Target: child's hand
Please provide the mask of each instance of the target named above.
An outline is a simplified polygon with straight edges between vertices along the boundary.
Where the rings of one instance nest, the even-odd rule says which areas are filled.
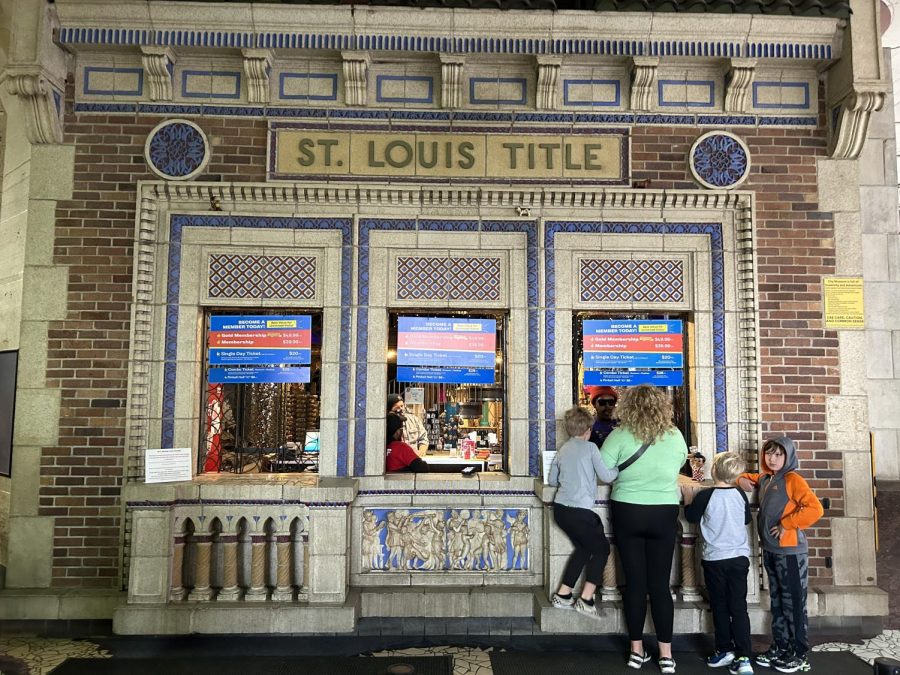
[[[749,492],[753,490],[755,486],[750,480],[744,477],[740,477],[737,481],[737,485],[746,492]]]
[[[784,533],[784,528],[780,525],[775,525],[770,528],[770,534],[775,538],[780,541],[781,538]]]

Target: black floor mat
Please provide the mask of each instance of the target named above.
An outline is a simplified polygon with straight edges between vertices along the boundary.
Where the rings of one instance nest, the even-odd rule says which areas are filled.
[[[546,652],[540,653],[518,652],[494,652],[490,656],[494,675],[605,675],[609,674],[636,675],[640,673],[660,673],[655,661],[648,663],[640,670],[629,669],[625,664],[626,655],[620,653],[602,652]],[[819,675],[872,675],[872,667],[852,654],[837,652],[815,652],[809,654],[812,667],[810,672]],[[709,675],[716,672],[727,673],[727,669],[711,670],[697,653],[676,653],[677,675]],[[756,675],[778,675],[776,671],[765,667],[755,666]]]
[[[52,671],[50,675],[453,675],[452,656],[408,657],[395,656],[387,657],[354,657],[298,656],[286,657],[174,658],[106,659],[69,659]]]

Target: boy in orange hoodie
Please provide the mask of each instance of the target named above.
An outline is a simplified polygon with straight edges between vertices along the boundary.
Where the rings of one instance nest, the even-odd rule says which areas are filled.
[[[759,497],[758,529],[763,550],[763,560],[769,582],[773,644],[768,651],[757,656],[755,663],[785,673],[811,670],[806,654],[809,649],[807,630],[808,546],[802,530],[811,526],[823,515],[823,507],[806,482],[796,471],[798,465],[795,444],[790,438],[780,437],[766,441],[763,447],[761,466],[762,472],[758,474],[744,473],[738,480],[739,486],[748,491],[757,485]]]

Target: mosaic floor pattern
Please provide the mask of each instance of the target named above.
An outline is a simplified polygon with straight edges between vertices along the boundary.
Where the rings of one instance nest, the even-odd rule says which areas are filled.
[[[900,660],[900,630],[886,630],[879,635],[859,643],[849,643],[833,642],[821,644],[813,647],[812,651],[848,651],[871,664],[879,657],[887,657]]]
[[[67,658],[89,657],[100,658],[109,658],[113,655],[107,650],[88,640],[77,640],[17,636],[0,639],[0,675],[47,675]],[[369,655],[376,657],[385,656],[412,656],[451,655],[454,660],[454,675],[493,675],[490,659],[491,648],[438,646],[433,647],[378,651]],[[813,651],[835,651],[850,652],[871,664],[875,658],[883,656],[900,660],[900,630],[886,630],[879,635],[859,643],[830,642],[814,646]]]

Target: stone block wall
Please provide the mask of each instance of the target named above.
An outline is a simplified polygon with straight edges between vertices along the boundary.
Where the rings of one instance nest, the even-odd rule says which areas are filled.
[[[143,159],[144,141],[162,117],[118,114],[73,114],[70,84],[65,141],[75,148],[75,176],[73,198],[58,203],[52,263],[68,277],[64,319],[49,321],[46,385],[60,393],[59,440],[42,447],[39,515],[53,518],[51,587],[115,587],[120,583],[121,491],[124,473],[125,419],[136,191],[137,180],[154,180]],[[750,177],[741,189],[754,190],[759,283],[762,435],[788,434],[799,442],[802,471],[818,495],[832,499],[828,516],[841,516],[844,506],[842,450],[830,448],[826,435],[826,399],[841,392],[838,334],[823,329],[820,276],[835,273],[834,219],[818,205],[817,161],[827,156],[823,117],[818,128],[742,127],[729,128],[748,144],[753,162]],[[212,158],[202,180],[218,179],[244,183],[265,180],[267,127],[263,118],[195,118],[211,141]],[[636,126],[632,131],[632,172],[637,186],[648,180],[653,188],[696,189],[685,160],[692,144],[706,129],[684,126]],[[827,516],[811,533],[811,574],[819,584],[831,582],[832,574],[825,561],[831,554],[832,534]]]

